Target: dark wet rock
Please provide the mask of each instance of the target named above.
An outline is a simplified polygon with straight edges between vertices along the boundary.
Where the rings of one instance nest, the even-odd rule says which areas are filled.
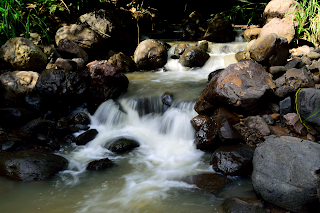
[[[52,151],[54,150],[58,150],[60,149],[60,145],[55,141],[49,137],[45,135],[41,134],[37,134],[36,136],[31,139],[33,140],[29,142],[33,143],[46,147],[50,148],[48,149]]]
[[[183,25],[182,40],[187,41],[193,41],[198,39],[199,35],[199,25],[195,22],[191,20],[187,20]]]
[[[231,125],[233,125],[239,122],[240,122],[240,118],[235,114],[227,109],[223,107],[221,107],[217,108],[213,113],[212,116],[217,117],[222,117],[226,118]]]
[[[195,105],[195,110],[200,114],[211,114],[216,107],[221,106],[248,113],[253,113],[256,111],[259,104],[263,99],[266,92],[275,87],[273,81],[261,65],[249,60],[246,60],[230,65],[218,74],[213,77],[199,98]]]
[[[46,180],[51,178],[57,173],[62,170],[67,163],[66,159],[60,156],[48,153],[46,153],[30,150],[22,150],[20,151],[16,151],[0,153],[0,175],[14,180],[23,181],[27,181]]]
[[[287,60],[289,57],[289,47],[287,39],[279,36],[273,33],[272,33],[265,36],[258,38],[252,45],[249,50],[250,54],[250,57],[259,63],[264,65],[277,66],[282,66],[286,64]]]
[[[252,171],[252,160],[254,152],[254,149],[247,147],[241,146],[237,145],[239,146],[222,146],[217,149],[213,154],[211,158],[211,161],[212,167],[216,172],[220,172],[225,175],[236,176],[249,176]]]
[[[253,41],[251,40],[257,39],[260,34],[261,30],[261,28],[252,28],[245,30],[243,35],[244,37],[247,41],[248,42]]]
[[[240,134],[229,122],[227,118],[223,117],[219,116],[221,117],[215,117],[216,120],[218,125],[218,131],[219,137],[222,143],[225,144],[237,144],[244,141],[244,140]]]
[[[200,48],[196,46],[192,46],[190,47],[184,51],[179,60],[179,62],[182,66],[189,67],[202,67],[205,63],[210,57],[209,54]]]
[[[266,123],[266,124],[270,125],[274,125],[275,121],[270,115],[265,114],[265,115],[262,116],[262,117]]]
[[[141,42],[136,49],[134,55],[134,60],[139,70],[155,70],[159,68],[161,68],[166,64],[167,60],[167,51],[163,45],[152,39],[148,39]]]
[[[295,113],[289,113],[283,116],[284,120],[285,123],[288,128],[296,133],[300,135],[305,136],[307,135],[307,130],[305,126],[300,122],[299,116]]]
[[[262,199],[271,204],[293,212],[319,212],[319,199],[317,191],[319,188],[318,179],[319,181],[320,155],[320,145],[316,143],[293,137],[277,137],[267,139],[263,144],[256,148],[253,159],[253,168],[252,181],[253,187],[256,192]]]
[[[44,104],[47,109],[62,110],[71,107],[75,107],[79,106],[82,102],[88,98],[89,94],[89,89],[86,80],[86,75],[81,72],[69,72],[61,70],[55,69],[47,69],[41,73],[36,85],[37,90],[39,94],[43,99]],[[57,105],[60,108],[56,108]]]
[[[78,145],[84,145],[91,141],[98,135],[98,131],[95,129],[91,129],[81,134],[75,138],[73,142],[74,142]]]
[[[31,111],[26,109],[20,108],[0,108],[0,125],[5,128],[19,127],[19,126],[23,125],[30,120],[34,116],[34,112]]]
[[[40,133],[44,135],[48,135],[49,132],[51,127],[53,126],[53,123],[47,120],[43,119],[36,119],[29,122],[20,128],[18,134],[23,138],[29,138],[39,133]]]
[[[166,107],[170,107],[172,105],[173,99],[173,94],[168,92],[165,92],[163,95],[162,93],[161,100],[164,106],[165,105]]]
[[[24,104],[25,108],[39,112],[42,112],[44,108],[43,109],[44,103],[42,97],[41,97],[36,93],[38,92],[35,92],[31,93],[27,93],[24,98]]]
[[[213,77],[217,75],[222,71],[224,70],[222,69],[218,69],[218,70],[211,72],[208,76],[208,81],[210,82]]]
[[[293,112],[293,108],[292,101],[290,96],[289,96],[283,100],[279,102],[280,110],[280,118],[282,126],[284,126],[285,122],[284,121],[283,116],[289,113],[292,113]]]
[[[77,58],[81,58],[86,62],[88,62],[88,54],[80,47],[76,41],[65,39],[61,39],[58,44],[58,50],[60,55],[61,53],[62,58],[69,59]]]
[[[98,171],[103,170],[110,168],[114,166],[114,164],[110,159],[106,158],[98,160],[96,160],[89,163],[86,168],[88,170]]]
[[[182,179],[182,181],[187,182],[187,183],[196,185],[198,188],[204,191],[204,193],[209,194],[213,194],[221,190],[227,186],[229,184],[233,182],[229,179],[221,175],[217,174],[199,174],[201,175],[196,175],[185,177],[187,178]]]
[[[17,139],[13,139],[11,140],[6,140],[0,141],[0,152],[13,151],[15,150],[20,146],[24,145],[25,143],[24,141]]]
[[[197,46],[206,52],[208,51],[208,41],[204,40],[200,41],[197,41],[199,42],[195,45]]]
[[[84,112],[79,112],[77,113],[69,119],[71,123],[75,125],[78,124],[85,125],[89,125],[91,122],[91,120],[88,114]]]
[[[269,72],[274,76],[275,79],[275,77],[283,75],[287,70],[285,67],[286,66],[273,66],[269,68]]]
[[[69,144],[73,143],[76,137],[73,135],[67,135],[65,136],[61,136],[55,137],[56,142],[60,143]]]
[[[300,115],[302,120],[306,120],[306,122],[310,124],[316,129],[320,132],[320,113],[316,113],[320,108],[320,101],[319,103],[320,97],[320,89],[307,88],[299,91],[297,95],[297,110]]]
[[[46,67],[47,59],[46,55],[42,51],[40,48],[35,45],[29,40],[25,38],[19,37],[9,39],[1,48],[0,51],[0,56],[1,60],[11,64],[15,69],[20,70],[27,70],[41,72]]]
[[[122,153],[133,150],[135,148],[140,146],[140,145],[137,141],[130,139],[124,138],[120,138],[110,144],[107,148],[111,151],[117,153]]]
[[[52,129],[53,135],[57,137],[66,135],[74,133],[79,131],[79,129],[74,125],[70,125],[67,119],[63,118],[57,121],[54,129]]]
[[[122,72],[124,73],[137,71],[138,69],[134,61],[128,56],[121,52],[115,54],[108,59],[108,60],[113,66],[117,66],[121,71]]]
[[[86,68],[86,64],[87,64],[85,60],[81,58],[73,58],[72,61],[76,62],[78,71],[82,71]]]
[[[55,63],[55,64],[58,70],[59,69],[65,71],[69,71],[69,72],[73,71],[77,71],[78,69],[78,64],[74,61],[70,59],[68,59],[58,58]]]
[[[267,123],[264,120],[264,119],[259,116],[251,116],[246,119],[245,124],[247,127],[252,128],[258,130],[261,134],[265,136],[270,135],[270,133],[271,133]]]
[[[304,65],[302,61],[300,60],[302,59],[292,59],[294,60],[290,60],[285,66],[286,70],[291,70],[289,69],[295,68],[299,69],[303,67]]]
[[[164,41],[158,40],[156,40],[157,42],[164,46],[167,51],[169,51],[171,47],[171,45]]]
[[[102,37],[92,30],[82,25],[73,24],[69,26],[64,26],[58,29],[55,36],[55,41],[57,46],[58,46],[60,41],[63,39],[71,40],[75,42],[88,53],[90,52],[90,53],[94,51],[100,50],[103,45],[103,42]]]
[[[269,110],[273,113],[279,113],[280,112],[280,108],[279,104],[273,102],[269,102],[268,105]]]
[[[182,55],[185,51],[186,49],[190,47],[190,45],[185,43],[181,43],[179,44],[175,47],[174,54],[177,55]]]
[[[228,198],[222,203],[221,208],[223,213],[269,213],[269,212],[259,200],[255,200],[243,198],[233,197],[229,197],[231,198]]]
[[[195,117],[191,120],[192,127],[193,126],[196,131],[200,131],[198,130],[208,121],[209,117],[206,115],[199,115]]]
[[[217,121],[213,118],[211,117],[205,124],[200,127],[199,131],[196,132],[195,140],[195,144],[197,148],[202,150],[213,151],[219,147],[219,145],[221,145],[218,132],[218,126]]]
[[[276,88],[275,92],[274,93],[277,97],[282,98],[284,98],[294,94],[296,91],[296,89],[292,86],[283,85],[281,86]]]
[[[121,71],[118,67],[113,66],[110,62],[104,61],[94,61],[87,65],[88,66],[91,80],[90,85],[90,89],[92,96],[92,102],[96,107],[106,100],[111,99],[117,99],[122,93],[126,92],[129,82],[127,78]]]
[[[217,14],[209,25],[204,36],[203,35],[203,39],[213,42],[219,43],[224,42],[231,42],[235,40],[235,33],[233,30],[231,23],[225,19],[219,14]]]

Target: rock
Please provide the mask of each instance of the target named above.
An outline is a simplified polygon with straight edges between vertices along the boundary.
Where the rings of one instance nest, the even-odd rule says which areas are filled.
[[[36,85],[36,88],[40,97],[42,97],[44,104],[48,110],[54,108],[58,110],[56,107],[59,103],[59,110],[66,110],[68,108],[73,108],[79,106],[83,101],[88,99],[89,95],[89,90],[87,82],[87,74],[82,72],[69,72],[61,70],[55,69],[45,69],[40,75]]]
[[[210,57],[209,54],[200,48],[196,46],[192,46],[190,47],[184,51],[179,60],[179,62],[182,66],[189,67],[202,67],[205,63]]]
[[[283,116],[284,120],[285,123],[288,128],[296,133],[300,135],[305,136],[307,135],[307,130],[305,126],[300,122],[299,116],[295,113],[289,113]]]
[[[269,115],[266,114],[262,116],[262,117],[268,126],[269,125],[274,125],[275,124],[275,120]]]
[[[53,125],[50,121],[43,119],[34,119],[26,124],[20,128],[18,134],[19,134],[21,138],[29,138],[38,134],[48,135],[50,130],[50,129]]]
[[[237,53],[236,52],[235,57],[238,62],[244,59],[250,59],[250,53],[247,51],[241,51]]]
[[[116,54],[115,54],[108,59],[108,60],[113,66],[117,66],[121,71],[122,72],[124,73],[137,71],[138,68],[137,67],[135,63],[131,58],[132,57],[127,56],[121,52],[120,52]]]
[[[249,50],[250,54],[250,57],[259,63],[263,65],[278,66],[282,66],[286,64],[287,60],[289,57],[289,47],[287,39],[279,36],[273,33],[272,33],[265,36],[257,38],[255,41],[252,45]]]
[[[197,46],[199,47],[206,52],[208,51],[208,41],[204,40],[200,40],[202,41],[198,41],[196,45]]]
[[[164,46],[152,39],[148,39],[141,42],[136,49],[134,55],[134,60],[139,70],[155,70],[162,67],[166,64],[167,60],[167,52]]]
[[[290,60],[285,66],[285,69],[288,70],[292,69],[293,68],[298,68],[296,69],[302,68],[303,64],[304,63],[300,60],[302,59],[292,59],[294,60]]]
[[[78,145],[84,145],[91,141],[98,135],[98,131],[95,129],[91,129],[81,134],[74,139],[74,142]]]
[[[46,147],[50,148],[49,149],[49,151],[59,150],[60,149],[60,145],[57,142],[50,138],[45,135],[41,134],[38,134],[29,141],[32,143],[33,143]]]
[[[268,105],[269,110],[273,113],[279,113],[280,111],[280,107],[277,103],[271,102],[269,102]]]
[[[198,40],[199,34],[199,25],[193,21],[191,20],[187,20],[183,25],[182,40],[187,41],[189,41]]]
[[[86,67],[86,61],[85,63],[84,59],[80,58],[73,58],[72,61],[75,61],[77,64],[78,71],[81,71],[85,69]]]
[[[285,67],[286,66],[273,66],[269,68],[269,71],[275,78],[280,76],[284,74],[287,70]]]
[[[317,191],[319,188],[318,179],[319,181],[320,155],[320,145],[316,143],[292,137],[282,137],[278,138],[269,138],[262,144],[256,148],[253,159],[253,168],[252,181],[253,187],[256,192],[262,199],[271,204],[293,212],[319,212],[319,199]]]
[[[301,89],[297,94],[297,111],[301,117],[302,120],[305,121],[313,126],[316,130],[320,131],[320,113],[316,113],[320,108],[320,101],[319,103],[320,97],[320,89],[307,88],[305,89]]]
[[[284,98],[289,96],[295,93],[296,91],[296,89],[294,87],[290,86],[282,85],[284,86],[281,86],[277,88],[276,87],[275,95],[280,98]]]
[[[238,116],[232,112],[231,112],[227,109],[223,107],[221,107],[217,108],[213,113],[212,116],[216,117],[219,118],[217,117],[222,117],[226,118],[231,125],[235,125],[235,124],[240,122],[240,120],[239,116]]]
[[[304,55],[304,56],[301,57],[301,59],[303,66],[306,65],[311,65],[312,63],[312,62],[308,57]]]
[[[302,8],[300,4],[298,4],[298,2],[294,0],[271,0],[267,5],[263,13],[263,18],[265,21],[267,23],[274,18],[277,18],[281,19],[285,17],[285,15],[288,19],[292,20],[294,13],[288,14],[290,12],[295,11],[299,11],[300,15],[302,12]],[[296,22],[297,20],[295,17],[294,21]]]
[[[169,108],[172,104],[173,100],[173,94],[168,92],[164,92],[166,93],[162,94],[161,99],[162,102],[165,107],[165,109]]]
[[[66,159],[60,156],[48,153],[30,150],[21,150],[19,151],[14,151],[10,152],[0,153],[0,175],[14,180],[23,181],[27,181],[46,180],[51,178],[57,173],[62,170],[67,163]]]
[[[311,50],[311,49],[308,45],[304,45],[299,47],[295,49],[292,50],[294,51],[298,54],[307,55]]]
[[[267,123],[264,120],[264,119],[259,116],[251,116],[246,119],[245,124],[247,127],[258,130],[261,134],[265,136],[270,135],[271,131],[270,130]]]
[[[0,51],[0,59],[5,61],[11,64],[15,69],[20,70],[28,70],[40,72],[46,67],[47,58],[45,54],[41,50],[41,49],[36,46],[28,39],[19,37],[9,39],[1,48]]]
[[[30,119],[34,116],[34,112],[31,111],[26,109],[20,108],[0,108],[0,125],[5,128],[19,127],[20,126],[25,124]]]
[[[243,198],[233,197],[229,197],[231,198],[228,198],[222,203],[221,208],[223,213],[269,213],[269,211],[268,210],[264,208],[264,206],[259,200],[255,200]]]
[[[186,49],[190,47],[190,45],[185,43],[181,43],[179,44],[175,47],[174,54],[177,55],[182,55],[185,51]]]
[[[130,139],[124,138],[120,138],[115,141],[107,147],[110,151],[117,153],[122,153],[133,150],[135,148],[140,146],[140,145],[137,141]]]
[[[314,52],[312,51],[308,53],[307,56],[310,60],[316,60],[320,58],[320,53]]]
[[[84,14],[79,17],[79,22],[83,25],[87,26],[94,31],[99,34],[102,38],[107,39],[112,36],[116,35],[121,29],[121,25],[119,19],[111,12],[113,11],[109,11],[102,9],[88,13]]]
[[[198,130],[208,121],[209,117],[206,115],[199,115],[195,117],[190,121],[192,125],[196,131],[200,131]]]
[[[170,51],[171,45],[165,42],[166,41],[156,40],[159,44],[163,45],[167,51],[168,53],[169,49]]]
[[[208,194],[212,194],[221,190],[228,184],[230,184],[232,181],[229,179],[218,174],[199,174],[201,175],[196,175],[185,177],[187,178],[182,179],[182,181],[187,182],[187,183],[196,185],[199,188],[204,191],[204,193]]]
[[[232,27],[231,23],[225,19],[219,14],[216,14],[214,18],[210,24],[209,25],[203,38],[204,39],[208,41],[219,43],[227,42],[231,42],[235,40],[235,34]]]
[[[221,117],[215,117],[216,120],[218,125],[218,131],[219,137],[222,143],[225,144],[237,144],[241,142],[244,142],[244,140],[242,136],[240,134],[229,122],[227,118],[223,117],[219,116]]]
[[[91,123],[91,119],[90,119],[89,115],[83,112],[80,112],[74,115],[74,116],[70,118],[71,123],[75,125],[78,124],[85,125],[89,125]]]
[[[291,43],[295,35],[295,29],[293,21],[292,23],[292,18],[285,18],[281,19],[277,18],[272,18],[266,25],[265,24],[261,30],[260,34],[260,38],[261,37],[265,36],[271,33],[275,33],[276,34],[280,37],[282,37],[286,38],[289,44]]]
[[[293,108],[292,101],[290,96],[289,96],[283,100],[279,102],[280,110],[280,118],[282,126],[284,126],[285,122],[284,121],[283,116],[289,113],[292,113],[293,112]]]
[[[314,82],[309,76],[306,70],[304,69],[298,69],[292,68],[285,73],[286,83],[287,85],[292,86],[297,89],[297,88],[314,87]]]
[[[119,97],[123,93],[127,91],[128,86],[129,82],[127,78],[121,71],[118,67],[113,66],[110,62],[104,61],[94,61],[87,65],[89,69],[90,77],[90,90],[93,98],[92,102],[97,108],[100,104],[106,100],[111,99],[115,99]]]
[[[86,62],[88,62],[88,55],[78,44],[78,43],[72,40],[64,39],[63,39],[59,41],[58,46],[58,50],[62,57],[66,59],[81,58]]]
[[[320,72],[320,62],[316,61],[312,61],[314,62],[308,67],[310,68],[308,68],[310,72],[315,73],[316,72]]]
[[[98,171],[108,169],[106,168],[110,168],[114,166],[114,163],[110,160],[107,158],[103,158],[105,159],[96,160],[89,163],[86,168],[88,170]]]
[[[78,70],[78,66],[76,62],[70,59],[66,59],[58,58],[55,63],[55,64],[57,68],[57,69],[70,72],[72,71],[76,71]]]
[[[261,28],[252,28],[245,30],[243,35],[247,42],[249,42],[255,39],[257,39],[260,34],[261,30]]]
[[[274,88],[275,86],[271,78],[261,65],[248,60],[230,65],[218,74],[213,77],[197,101],[194,109],[200,114],[211,114],[216,107],[220,106],[224,106],[233,110],[243,111],[247,113],[253,113],[257,108],[258,104],[262,101],[264,96],[267,91]]]
[[[55,40],[57,47],[59,44],[60,40],[64,39],[71,40],[75,42],[88,53],[91,52],[89,53],[99,50],[103,46],[103,42],[101,37],[96,33],[92,30],[82,25],[73,24],[69,26],[64,26],[58,29],[55,36]]]
[[[222,146],[217,149],[213,154],[211,158],[211,161],[212,167],[216,172],[220,172],[225,175],[236,176],[249,176],[252,171],[252,160],[254,152],[254,149],[253,149],[249,147],[244,147],[237,145],[239,146]]]

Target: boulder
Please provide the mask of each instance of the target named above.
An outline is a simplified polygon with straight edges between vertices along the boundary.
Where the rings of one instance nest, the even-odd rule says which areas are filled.
[[[274,18],[278,18],[281,19],[285,17],[285,16],[291,20],[293,19],[294,13],[295,12],[291,13],[289,12],[295,11],[299,11],[300,15],[302,12],[302,8],[300,4],[298,4],[298,2],[294,0],[271,0],[267,5],[263,13],[263,18],[265,21],[267,23]],[[297,21],[297,19],[294,19],[294,21]]]
[[[280,109],[279,113],[280,111],[280,118],[282,126],[284,126],[285,123],[284,120],[283,116],[289,113],[293,113],[294,106],[293,105],[292,100],[290,96],[287,97],[281,101],[279,103]]]
[[[213,113],[212,116],[217,117],[222,117],[226,118],[231,125],[235,125],[235,124],[240,122],[240,120],[239,116],[238,116],[234,113],[223,107],[221,107],[217,108]]]
[[[221,175],[217,174],[199,174],[201,175],[196,175],[185,177],[187,178],[182,179],[182,181],[187,182],[187,183],[196,185],[198,188],[204,191],[204,193],[209,194],[213,194],[217,192],[222,190],[224,188],[229,184],[233,182],[229,179]]]
[[[133,150],[135,148],[140,146],[140,145],[137,141],[130,139],[124,138],[120,138],[111,143],[107,148],[111,151],[117,153],[122,153]]]
[[[312,51],[308,53],[307,56],[310,60],[318,60],[320,57],[320,53],[319,53]]]
[[[70,59],[68,59],[58,58],[55,63],[57,69],[70,72],[75,71],[73,72],[78,71],[78,66],[76,62]]]
[[[86,51],[93,52],[100,50],[103,45],[103,42],[101,37],[96,33],[92,30],[82,25],[73,24],[69,26],[64,26],[58,29],[55,36],[55,40],[57,47],[59,44],[60,40],[64,39],[71,40],[75,42],[82,48]]]
[[[260,34],[261,30],[261,28],[252,28],[245,30],[243,35],[247,42],[249,42],[255,39],[257,39]]]
[[[289,44],[291,43],[295,35],[295,28],[294,24],[290,18],[278,19],[280,18],[272,18],[266,25],[265,24],[261,30],[260,34],[260,38],[261,37],[265,36],[271,33],[275,33],[276,34],[280,37],[282,37],[286,38]]]
[[[179,55],[179,56],[183,54],[184,53],[186,49],[190,47],[190,45],[185,43],[182,43],[178,44],[175,48],[174,53],[175,55]]]
[[[235,40],[235,33],[233,30],[231,23],[225,19],[219,14],[216,14],[214,18],[208,27],[203,38],[204,39],[208,41],[219,43],[227,42],[231,42]]]
[[[103,158],[105,159],[96,160],[89,163],[86,168],[88,170],[97,171],[104,170],[108,168],[110,168],[114,166],[114,163],[110,160],[107,158]]]
[[[316,129],[320,132],[320,113],[317,112],[320,108],[320,101],[319,103],[320,97],[320,89],[307,88],[305,89],[301,89],[297,94],[297,111],[299,114],[302,120],[305,121],[310,124]]]
[[[88,62],[88,55],[78,44],[78,43],[72,40],[64,39],[63,39],[59,41],[58,46],[58,50],[62,57],[66,59],[81,58],[86,62]]]
[[[62,170],[67,163],[66,159],[60,156],[49,153],[45,153],[37,151],[29,150],[19,150],[21,151],[16,151],[0,153],[0,175],[14,180],[23,181],[29,181],[46,180],[51,178],[60,171]]]
[[[78,145],[84,145],[91,141],[98,135],[98,131],[95,129],[91,129],[81,134],[74,139],[74,142]]]
[[[90,80],[90,89],[92,96],[92,104],[97,107],[106,100],[111,99],[116,99],[123,93],[127,91],[128,86],[129,82],[128,78],[124,75],[118,67],[114,66],[108,61],[95,61],[88,64],[87,67],[89,68]]]
[[[148,39],[141,42],[136,49],[134,53],[134,60],[139,70],[155,70],[159,68],[161,68],[166,64],[167,60],[167,51],[165,47],[156,41],[152,39]]]
[[[184,51],[179,60],[179,62],[182,66],[189,67],[202,67],[205,63],[210,57],[209,54],[199,47],[195,46],[192,46],[190,47]]]
[[[37,134],[29,140],[29,143],[33,143],[41,146],[47,148],[48,151],[55,151],[60,149],[60,146],[56,141],[49,137],[43,134]]]
[[[204,40],[200,40],[202,41],[198,41],[196,45],[197,46],[206,52],[208,51],[209,44],[208,41]]]
[[[9,63],[17,70],[28,70],[40,72],[46,67],[47,59],[46,55],[42,51],[39,47],[35,46],[31,41],[25,38],[19,37],[9,39],[1,48],[0,51],[0,59]]]
[[[202,126],[209,120],[209,117],[206,115],[199,115],[195,117],[190,121],[192,125],[196,131],[199,131]]]
[[[265,94],[268,90],[273,89],[275,86],[271,78],[261,65],[249,60],[246,60],[230,65],[218,74],[213,77],[197,101],[194,108],[199,114],[211,114],[217,107],[222,106],[235,110],[239,110],[248,113],[253,113],[257,108],[258,104],[262,101]]]
[[[285,75],[286,85],[291,86],[296,89],[300,88],[313,87],[315,86],[314,82],[310,77],[305,69],[297,69],[293,68],[289,70],[285,73]]]
[[[138,68],[137,67],[134,61],[128,56],[121,52],[115,54],[108,59],[109,62],[114,66],[118,67],[121,70],[119,71],[124,73],[137,71]]]
[[[298,114],[294,113],[289,113],[283,116],[284,120],[285,123],[288,128],[294,132],[300,135],[305,136],[307,135],[307,130],[306,128],[300,121]]]
[[[222,203],[221,208],[222,212],[225,213],[268,213],[270,212],[266,209],[265,209],[263,204],[261,201],[257,200],[242,198],[235,197],[231,197],[229,198],[228,198]]]
[[[269,34],[265,36],[257,38],[255,41],[251,46],[249,50],[250,53],[250,57],[254,60],[263,65],[274,66],[281,66],[285,65],[290,54],[289,53],[289,47],[287,39],[283,37],[280,37],[274,33]]]
[[[48,135],[52,126],[53,126],[53,123],[47,120],[43,119],[35,119],[30,121],[19,129],[18,134],[21,138],[30,138],[38,134]]]
[[[253,159],[253,166],[252,181],[253,187],[256,192],[262,199],[271,204],[293,212],[319,212],[319,187],[320,149],[320,145],[316,143],[292,137],[287,137],[283,136],[279,138],[270,137],[262,144],[256,148]]]
[[[85,125],[89,125],[91,122],[91,120],[88,114],[84,112],[79,112],[77,113],[69,119],[71,124],[75,125],[78,124]]]
[[[252,170],[252,160],[254,152],[254,149],[249,147],[245,147],[238,145],[234,145],[232,146],[222,146],[217,149],[212,155],[211,160],[212,167],[216,172],[220,172],[225,175],[236,176],[247,176],[251,174]]]
[[[250,116],[246,119],[245,124],[247,127],[252,128],[258,131],[263,135],[266,136],[271,134],[271,132],[268,126],[268,125],[262,117],[258,116]]]

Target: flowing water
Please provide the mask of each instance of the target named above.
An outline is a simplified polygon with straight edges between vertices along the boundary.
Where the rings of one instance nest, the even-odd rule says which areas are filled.
[[[91,128],[97,129],[99,133],[97,137],[85,146],[75,146],[63,147],[57,154],[65,157],[69,162],[68,169],[60,173],[48,181],[43,181],[22,183],[0,178],[0,213],[10,212],[17,213],[45,212],[47,213],[82,212],[98,213],[103,212],[111,213],[128,212],[167,212],[220,212],[219,207],[225,198],[232,196],[254,197],[249,179],[237,178],[232,178],[233,183],[217,194],[205,194],[194,186],[181,181],[183,177],[204,173],[215,173],[209,165],[210,154],[197,150],[194,144],[194,136],[195,132],[190,123],[191,119],[198,114],[193,109],[196,100],[207,84],[207,77],[210,72],[227,66],[235,61],[234,54],[240,50],[244,49],[246,43],[239,42],[224,44],[213,44],[209,46],[210,58],[202,68],[187,69],[181,66],[176,59],[170,59],[165,67],[169,71],[160,70],[149,72],[138,72],[127,74],[130,82],[128,92],[116,102],[109,100],[103,103],[91,117],[92,121]],[[107,148],[110,144],[120,138],[127,138],[139,142],[141,146],[128,153],[118,154],[110,152]],[[86,171],[85,167],[91,161],[101,159],[106,157],[114,161],[116,165],[110,169],[102,171]],[[174,101],[171,107],[167,110],[162,104],[160,97],[165,92],[172,92]],[[173,54],[174,44],[169,52],[169,56]]]

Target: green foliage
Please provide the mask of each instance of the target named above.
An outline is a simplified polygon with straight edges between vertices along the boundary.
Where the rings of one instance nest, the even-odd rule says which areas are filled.
[[[315,43],[313,44],[319,43],[320,39],[320,5],[318,1],[316,0],[300,0],[295,6],[293,11],[289,12],[287,15],[292,13],[294,14],[293,18],[297,20],[296,35],[295,33],[294,43],[298,43],[299,39],[302,38],[306,39],[309,41]],[[296,10],[299,5],[302,7],[302,11]]]
[[[229,10],[221,12],[220,14],[226,19],[230,21],[231,23],[236,24],[245,24],[249,25],[254,24],[259,24],[260,22],[261,16],[266,6],[269,1],[267,0],[262,0],[259,2],[252,2],[248,0],[236,0],[239,2],[238,5],[234,6]],[[214,19],[212,18],[207,21],[210,22]]]

